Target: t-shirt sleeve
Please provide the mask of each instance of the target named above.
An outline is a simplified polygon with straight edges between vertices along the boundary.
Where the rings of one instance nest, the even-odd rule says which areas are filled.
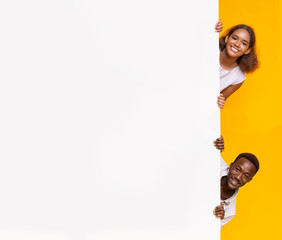
[[[221,220],[221,227],[228,223],[228,222],[232,220],[235,215],[236,211],[236,198],[234,199],[229,203],[224,205],[225,215],[224,219]]]
[[[229,216],[221,220],[221,227],[222,227],[230,221],[232,220],[232,218],[236,215],[231,215],[233,216]]]
[[[234,72],[234,80],[231,85],[235,85],[243,82],[246,78],[245,73],[239,68],[235,69],[238,71]]]

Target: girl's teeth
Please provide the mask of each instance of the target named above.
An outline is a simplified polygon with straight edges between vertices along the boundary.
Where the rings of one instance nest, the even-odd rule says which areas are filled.
[[[239,51],[233,47],[230,47],[237,52]]]

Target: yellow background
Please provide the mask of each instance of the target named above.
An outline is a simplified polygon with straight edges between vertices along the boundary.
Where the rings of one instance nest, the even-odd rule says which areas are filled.
[[[252,181],[240,189],[237,199],[237,206],[235,218],[221,229],[221,240],[239,240],[261,239],[282,240],[282,139],[282,71],[280,57],[282,53],[280,37],[282,23],[280,14],[281,10],[279,0],[253,0],[241,1],[219,0],[219,16],[224,26],[223,32],[230,27],[242,23],[252,26],[256,32],[258,57],[261,63],[260,67],[256,72],[247,75],[247,78],[241,88],[228,99],[224,108],[221,112],[221,132],[224,137],[226,148],[222,155],[228,164],[232,162],[240,152],[253,152],[260,159],[261,168]]]

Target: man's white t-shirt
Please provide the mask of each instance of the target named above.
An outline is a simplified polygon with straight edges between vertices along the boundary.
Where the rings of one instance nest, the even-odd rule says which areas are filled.
[[[239,66],[236,67],[229,71],[225,69],[223,69],[219,64],[220,80],[220,91],[221,91],[231,85],[235,85],[240,83],[244,81],[246,78],[245,73],[241,70]]]
[[[238,193],[239,189],[236,189],[233,195],[229,198],[225,200],[222,200],[220,201],[224,203],[224,207],[225,213],[224,219],[221,220],[221,227],[227,223],[235,216],[236,206],[236,197]],[[228,165],[225,162],[221,156],[221,178],[228,175],[229,169]]]

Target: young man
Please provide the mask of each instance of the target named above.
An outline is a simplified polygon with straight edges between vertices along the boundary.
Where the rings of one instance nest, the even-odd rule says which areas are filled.
[[[221,157],[221,205],[215,207],[214,212],[213,212],[215,216],[221,219],[221,227],[227,223],[235,216],[236,202],[236,195],[238,194],[239,188],[243,186],[247,183],[252,180],[253,176],[256,174],[259,169],[259,162],[255,155],[248,153],[242,153],[228,166]],[[222,136],[215,140],[214,143],[215,147],[222,152],[224,149],[224,141]]]

